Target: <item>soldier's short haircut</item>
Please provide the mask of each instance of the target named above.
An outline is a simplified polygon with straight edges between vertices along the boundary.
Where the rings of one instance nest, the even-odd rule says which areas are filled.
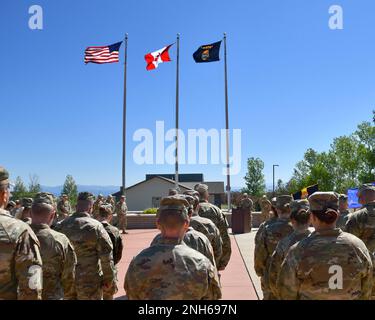
[[[308,224],[310,217],[310,211],[305,209],[301,209],[297,211],[292,211],[290,218],[291,219],[295,220],[299,225],[304,225]]]
[[[93,205],[93,201],[91,200],[78,200],[77,203],[77,211],[84,212],[82,211],[87,211],[91,208],[92,208]]]
[[[112,210],[110,206],[101,206],[99,209],[99,216],[103,218],[107,218],[112,214]]]
[[[163,211],[159,213],[158,220],[159,224],[165,227],[166,228],[178,228],[182,226],[186,221],[188,221],[179,211],[171,209],[172,210],[163,210]]]
[[[49,214],[54,210],[53,206],[50,205],[45,203],[34,203],[32,206],[31,210],[32,214],[37,215],[42,215]],[[27,209],[24,209],[24,213],[26,210]]]

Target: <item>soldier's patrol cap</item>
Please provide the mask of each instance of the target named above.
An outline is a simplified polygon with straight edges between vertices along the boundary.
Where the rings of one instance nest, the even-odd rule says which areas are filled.
[[[33,199],[31,198],[23,198],[22,197],[21,202],[22,207],[27,208],[31,208],[33,203]]]
[[[248,193],[244,193],[242,194],[244,197],[248,196]]]
[[[347,201],[348,200],[348,196],[344,194],[340,194],[339,197],[339,201],[342,202]]]
[[[7,170],[3,167],[0,166],[0,185],[8,184],[10,183],[9,178],[9,174]]]
[[[175,195],[177,196],[169,196],[161,199],[160,206],[158,212],[158,216],[161,217],[164,211],[176,210],[184,219],[188,219],[188,213],[187,209],[188,209],[190,205],[188,201],[185,197],[186,196],[179,195]]]
[[[277,197],[276,198],[276,207],[279,208],[283,208],[289,205],[293,201],[293,197],[289,195],[282,195]]]
[[[208,186],[205,184],[197,184],[194,186],[194,190],[198,191],[201,195],[202,194],[208,191]]]
[[[182,193],[186,196],[190,196],[194,198],[194,203],[199,203],[199,192],[198,192],[194,190],[187,190]]]
[[[88,200],[93,201],[94,199],[94,195],[92,193],[88,192],[80,192],[78,195],[77,201],[78,200]]]
[[[8,203],[8,207],[9,206],[15,207],[16,205],[17,204],[13,201],[11,201]]]
[[[307,199],[303,199],[301,200],[294,200],[290,203],[290,207],[292,212],[297,212],[303,209],[304,210],[309,210],[309,201]]]
[[[363,192],[367,191],[371,191],[375,192],[375,185],[369,184],[363,184],[359,189],[357,195],[360,196],[361,196]]]
[[[196,201],[196,197],[191,195],[184,195],[185,199],[189,202],[189,207],[192,208],[193,208],[194,205]]]
[[[339,206],[339,194],[338,194],[334,192],[314,192],[308,199],[310,206],[310,210],[313,211],[325,211],[328,209],[332,209],[337,211]]]
[[[53,194],[45,192],[41,192],[36,195],[32,204],[42,204],[40,203],[51,205],[51,206],[55,206],[55,199],[53,195]]]
[[[61,197],[68,197],[68,195],[66,194],[62,194]]]

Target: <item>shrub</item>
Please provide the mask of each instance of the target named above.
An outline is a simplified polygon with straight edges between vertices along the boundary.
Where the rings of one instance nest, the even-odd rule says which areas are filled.
[[[149,209],[145,209],[143,212],[143,214],[156,214],[158,209],[159,208],[147,208]]]

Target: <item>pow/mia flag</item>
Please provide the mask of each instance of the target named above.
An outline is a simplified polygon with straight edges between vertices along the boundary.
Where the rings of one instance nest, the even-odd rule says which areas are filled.
[[[221,41],[210,44],[200,46],[196,52],[194,52],[193,57],[196,63],[210,62],[219,61],[220,59],[219,55],[220,51],[220,46],[222,41]]]

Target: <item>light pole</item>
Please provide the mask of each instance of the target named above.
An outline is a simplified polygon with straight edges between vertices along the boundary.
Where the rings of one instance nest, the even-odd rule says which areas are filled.
[[[275,195],[275,167],[279,167],[280,166],[276,164],[276,166],[274,163],[273,168],[273,198]]]

